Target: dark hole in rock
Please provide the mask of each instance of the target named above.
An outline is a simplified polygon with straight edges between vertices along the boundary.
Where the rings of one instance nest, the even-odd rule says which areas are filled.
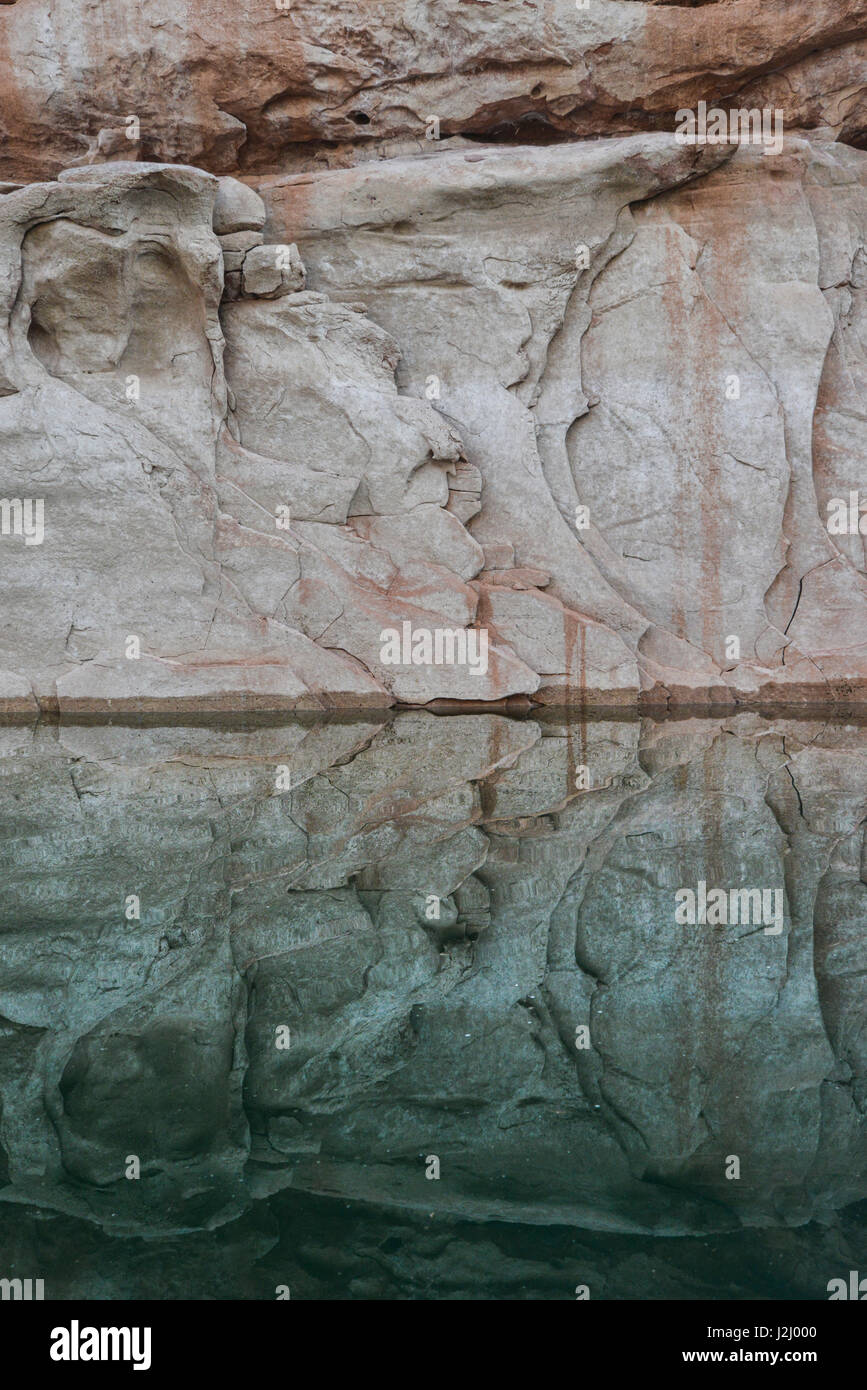
[[[563,143],[570,138],[568,132],[560,131],[553,127],[541,112],[530,112],[516,121],[500,122],[484,131],[475,131],[465,130],[458,133],[467,140],[490,143],[507,143],[541,145]]]
[[[35,305],[31,308],[31,320],[28,330],[28,343],[34,354],[51,375],[58,375],[59,371],[60,353],[59,346],[53,333],[46,329],[40,321]]]

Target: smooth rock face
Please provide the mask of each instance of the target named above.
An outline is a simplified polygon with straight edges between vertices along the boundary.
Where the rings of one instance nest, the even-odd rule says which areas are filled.
[[[464,579],[481,569],[482,553],[459,523],[445,513],[451,472],[463,455],[459,438],[427,402],[399,396],[393,376],[398,352],[386,333],[358,311],[294,289],[304,272],[295,247],[263,247],[277,280],[264,282],[262,265],[246,271],[255,246],[245,252],[241,298],[220,308],[225,250],[211,228],[217,179],[183,167],[117,163],[70,171],[60,182],[11,191],[0,202],[5,320],[0,345],[0,423],[9,514],[0,546],[0,574],[6,598],[0,620],[0,666],[5,672],[4,707],[98,708],[316,708],[385,705],[396,699],[493,699],[535,691],[540,677],[505,643],[492,642],[483,671],[454,665],[394,667],[381,664],[381,632],[406,620],[414,628],[464,630],[475,621],[478,597]],[[349,517],[371,509],[389,525],[397,559],[350,528]],[[436,544],[444,525],[460,574]],[[239,255],[238,239],[261,234],[241,231],[224,235]]]
[[[0,337],[0,428],[6,460],[0,664],[12,689],[4,708],[226,708],[305,708],[521,697],[568,705],[774,700],[850,703],[864,698],[867,670],[864,535],[829,531],[830,509],[856,491],[863,458],[865,156],[844,146],[791,137],[781,157],[730,146],[685,147],[666,134],[541,149],[449,153],[263,182],[268,229],[213,233],[214,205],[234,183],[179,166],[112,163],[70,170],[56,183],[12,190],[0,199],[5,318]],[[217,223],[263,220],[249,189]],[[427,648],[416,637],[439,632],[486,649]]]
[[[0,688],[1,710],[319,709],[516,700],[568,707],[862,704],[867,696],[867,607],[864,385],[867,378],[867,0],[727,0],[696,5],[595,0],[589,6],[437,3],[278,6],[196,0],[194,24],[162,0],[84,8],[65,0],[20,0],[0,8]],[[682,143],[682,113],[701,105],[744,116],[720,143]]]
[[[232,235],[244,231],[259,232],[266,222],[266,211],[264,205],[253,190],[238,180],[230,177],[219,178],[212,218],[213,229],[218,236]]]
[[[0,730],[0,805],[4,890],[0,916],[0,1192],[4,1275],[43,1271],[49,1297],[273,1297],[275,1284],[290,1283],[293,1297],[573,1297],[575,1283],[589,1283],[592,1297],[826,1297],[827,1280],[857,1265],[865,1208],[865,752],[863,729],[758,719],[571,723],[415,712],[357,721],[237,729],[60,725]],[[711,888],[778,892],[778,915],[716,925],[676,921],[679,891]],[[726,1177],[729,1154],[740,1156],[741,1179]],[[431,1154],[441,1161],[439,1182],[424,1176]],[[140,1158],[140,1180],[125,1177],[130,1154]]]
[[[551,577],[544,593],[498,593],[495,572],[478,577],[485,616],[543,678],[542,698],[579,698],[584,686],[571,627],[589,618],[608,629],[608,653],[588,684],[676,699],[844,699],[863,689],[867,665],[864,535],[829,535],[829,503],[858,486],[867,440],[859,398],[865,375],[863,317],[867,165],[863,154],[840,145],[790,139],[780,158],[750,148],[714,150],[716,167],[686,181],[663,137],[648,137],[639,160],[630,142],[480,153],[394,161],[326,174],[266,181],[270,233],[298,241],[311,285],[337,297],[364,297],[369,313],[403,345],[398,380],[404,392],[422,397],[432,376],[438,384],[437,408],[457,425],[482,478],[481,509],[470,529],[485,548],[510,544],[516,566],[537,567]],[[648,177],[655,156],[661,191],[641,202],[635,180]],[[588,269],[574,267],[579,242],[587,253]],[[588,507],[588,525],[576,530],[579,506]]]

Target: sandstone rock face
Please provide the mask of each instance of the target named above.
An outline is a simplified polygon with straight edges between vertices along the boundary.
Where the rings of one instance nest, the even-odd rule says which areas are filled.
[[[48,1297],[272,1297],[276,1283],[300,1297],[571,1297],[578,1282],[598,1297],[824,1297],[828,1279],[857,1264],[865,1206],[865,753],[860,729],[738,715],[724,723],[518,720],[487,714],[441,717],[418,711],[357,721],[250,729],[106,726],[6,728],[0,741],[0,816],[4,844],[0,1005],[0,1186],[5,1275],[44,1271]],[[701,884],[779,892],[779,917],[760,924],[678,924],[676,893]],[[742,1180],[726,1181],[726,1154],[740,1155]],[[440,1182],[424,1178],[430,1154],[441,1161]],[[140,1181],[125,1178],[130,1153],[141,1160]],[[695,1255],[712,1236],[716,1259]]]
[[[51,177],[71,162],[129,157],[131,147],[144,159],[198,164],[218,173],[277,171],[321,160],[347,162],[398,146],[424,148],[436,120],[439,136],[543,141],[672,127],[676,112],[703,99],[731,106],[779,106],[788,124],[826,128],[848,142],[861,143],[867,134],[867,3],[863,0],[716,0],[698,7],[631,0],[590,0],[580,9],[575,3],[439,0],[365,0],[364,5],[336,5],[325,0],[198,1],[180,14],[175,0],[109,0],[89,8],[68,0],[19,0],[0,10],[0,83],[4,137],[0,176],[15,180]]]
[[[686,146],[663,134],[545,148],[446,153],[262,181],[260,191],[183,166],[112,162],[68,170],[57,182],[11,189],[0,200],[4,319],[0,334],[0,411],[6,502],[0,571],[7,596],[0,628],[4,708],[308,708],[524,697],[557,704],[862,700],[867,683],[864,535],[828,529],[835,502],[856,495],[864,447],[865,156],[843,145],[791,137],[779,158],[742,146]],[[407,649],[404,631],[487,643],[476,662]]]
[[[867,1225],[865,980],[867,612],[867,0],[189,0],[0,0],[0,1281],[44,1277],[47,1298],[511,1298],[826,1298],[830,1280],[862,1268]]]
[[[0,435],[3,463],[0,509],[0,708],[6,711],[207,708],[301,709],[519,700],[587,710],[599,705],[862,704],[867,693],[867,503],[862,496],[867,268],[866,0],[730,0],[691,5],[622,0],[556,5],[375,3],[359,8],[198,0],[193,23],[164,0],[84,8],[65,0],[17,0],[0,9]],[[682,141],[684,112],[718,106],[723,142]]]
[[[864,536],[829,534],[830,502],[855,489],[865,454],[863,313],[867,166],[860,151],[792,138],[779,160],[749,147],[682,184],[670,162],[659,173],[676,186],[644,199],[630,181],[647,176],[648,162],[629,141],[553,149],[455,154],[268,181],[263,187],[272,233],[299,241],[311,284],[337,297],[363,295],[369,311],[403,346],[398,382],[419,397],[432,376],[440,391],[437,408],[457,425],[482,476],[482,509],[470,528],[485,547],[508,541],[518,566],[540,567],[551,578],[543,593],[514,594],[486,570],[477,583],[491,624],[542,676],[544,699],[583,690],[574,636],[576,621],[592,652],[602,638],[611,687],[677,699],[844,699],[864,686],[867,639]],[[574,524],[582,505],[590,514],[582,530]],[[590,267],[575,269],[576,243]],[[738,639],[739,655],[730,660],[729,637]],[[649,147],[668,159],[663,139]]]
[[[386,333],[358,311],[292,288],[304,275],[295,247],[267,248],[276,281],[246,267],[258,248],[241,244],[253,231],[214,235],[211,218],[219,186],[212,175],[181,167],[114,163],[71,171],[56,183],[13,190],[2,198],[4,317],[0,410],[9,510],[0,556],[6,601],[0,623],[0,665],[8,674],[4,705],[72,709],[222,707],[311,708],[384,705],[396,698],[494,698],[535,691],[540,677],[506,645],[492,644],[484,672],[446,665],[430,670],[380,667],[381,631],[397,620],[428,628],[473,624],[479,598],[464,580],[482,568],[481,550],[445,510],[450,475],[462,454],[459,438],[428,403],[399,395],[393,378],[398,352]],[[351,530],[349,517],[374,506],[401,560]],[[226,255],[243,253],[241,297],[220,309]]]

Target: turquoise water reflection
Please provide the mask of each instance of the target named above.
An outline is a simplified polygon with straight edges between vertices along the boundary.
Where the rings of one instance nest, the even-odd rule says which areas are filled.
[[[762,719],[566,722],[405,712],[387,720],[249,727],[99,725],[0,729],[3,893],[0,915],[0,1277],[44,1277],[47,1298],[274,1298],[281,1287],[295,1298],[573,1298],[580,1285],[594,1298],[827,1297],[827,1281],[865,1265],[867,1048],[867,739],[857,724]],[[781,919],[756,917],[716,924],[676,920],[678,892],[780,893]]]

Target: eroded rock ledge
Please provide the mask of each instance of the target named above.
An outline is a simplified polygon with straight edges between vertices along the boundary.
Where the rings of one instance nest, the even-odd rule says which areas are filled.
[[[867,136],[867,0],[731,0],[697,5],[591,0],[580,10],[572,0],[484,0],[366,0],[358,5],[319,0],[199,0],[179,13],[176,0],[107,0],[84,6],[75,0],[21,0],[0,7],[1,179],[52,178],[66,164],[128,151],[128,116],[138,120],[135,143],[139,158],[200,165],[218,173],[281,172],[323,162],[345,163],[407,147],[424,148],[430,120],[437,118],[441,138],[504,139],[522,143],[672,128],[675,112],[701,100],[782,109],[788,127],[827,128],[840,139],[861,144]]]

